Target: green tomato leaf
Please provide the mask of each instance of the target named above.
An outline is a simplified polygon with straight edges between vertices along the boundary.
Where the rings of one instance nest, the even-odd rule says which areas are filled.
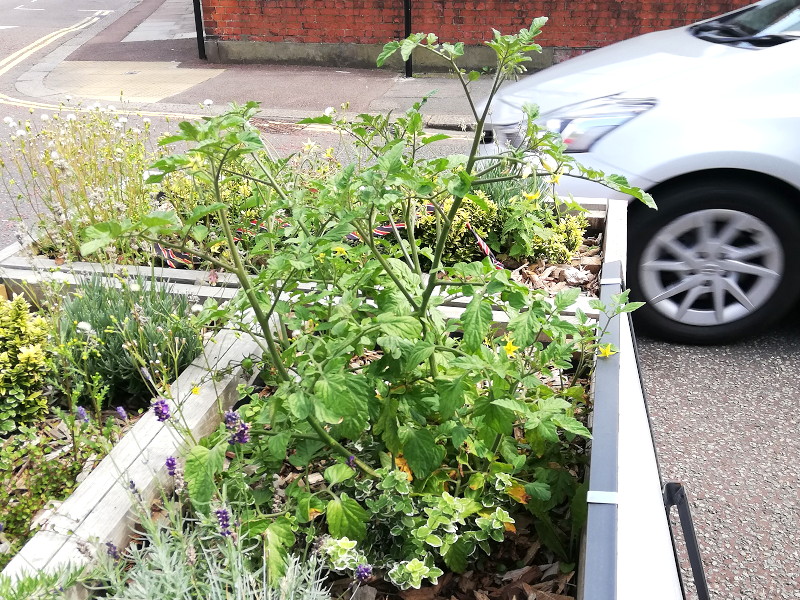
[[[381,333],[384,335],[402,337],[408,339],[419,339],[422,334],[422,329],[419,320],[410,316],[395,315],[387,313],[382,313],[377,316],[376,322],[380,327]]]
[[[360,541],[364,540],[366,536],[366,523],[369,518],[369,513],[356,501],[343,492],[339,497],[329,502],[326,510],[328,526],[330,535],[336,538],[346,537],[353,540]]]
[[[440,466],[445,454],[444,448],[436,443],[433,434],[425,429],[415,429],[404,425],[399,432],[400,440],[402,444],[402,453],[416,478],[425,479],[432,473],[434,469]]]
[[[185,466],[185,478],[190,499],[197,510],[207,514],[210,500],[216,491],[214,476],[222,471],[227,443],[217,445],[211,449],[198,445],[194,446],[189,453]]]
[[[478,350],[487,334],[492,321],[492,309],[491,304],[483,299],[480,295],[476,295],[470,301],[461,318],[464,337],[463,336],[464,349],[468,352],[474,352]]]
[[[265,531],[265,556],[268,567],[268,576],[270,584],[276,588],[285,572],[286,562],[289,550],[295,542],[295,537],[292,531],[290,522],[286,519],[282,517],[275,520]]]
[[[572,417],[564,415],[554,416],[551,421],[557,426],[568,432],[587,438],[592,438],[591,432],[579,421]]]
[[[533,499],[544,502],[549,500],[551,496],[550,486],[544,482],[537,481],[535,482],[529,483],[524,486],[525,492]]]
[[[400,42],[396,41],[392,41],[384,45],[383,49],[379,55],[376,61],[377,66],[381,67],[389,57],[393,55],[400,47]]]
[[[465,405],[467,398],[467,394],[468,386],[465,381],[465,376],[463,375],[454,379],[438,378],[435,382],[437,392],[439,396],[439,412],[442,417],[446,419],[450,419],[458,409]]]
[[[579,296],[581,291],[579,288],[568,288],[557,293],[554,299],[554,304],[555,308],[558,312],[562,312],[566,309],[574,304]]]
[[[355,471],[350,466],[341,463],[337,463],[325,469],[323,475],[325,479],[331,486],[342,482],[355,476]]]
[[[462,537],[452,544],[443,557],[444,561],[448,568],[457,573],[462,573],[467,570],[468,562],[468,557],[474,552],[475,548],[474,542],[467,541]]]

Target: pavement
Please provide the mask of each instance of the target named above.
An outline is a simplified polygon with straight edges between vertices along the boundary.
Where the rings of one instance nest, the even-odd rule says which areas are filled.
[[[229,65],[211,64],[199,58],[192,3],[185,0],[143,0],[128,5],[129,10],[108,15],[94,26],[67,41],[17,80],[16,90],[29,97],[52,103],[62,102],[69,97],[87,101],[126,102],[130,108],[189,114],[196,111],[207,98],[214,101],[216,110],[222,110],[228,102],[241,103],[252,100],[262,102],[262,117],[278,120],[291,121],[318,115],[331,106],[347,114],[366,112],[404,111],[421,98],[434,91],[425,108],[426,124],[432,128],[461,129],[475,122],[458,78],[444,74],[407,78],[396,72],[383,69],[348,69],[275,65]],[[474,98],[479,99],[487,95],[491,82],[487,78],[470,84]]]

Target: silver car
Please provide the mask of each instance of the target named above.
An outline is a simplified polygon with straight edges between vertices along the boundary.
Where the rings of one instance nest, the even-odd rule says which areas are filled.
[[[800,0],[767,0],[689,27],[648,34],[585,54],[530,76],[503,89],[493,103],[486,129],[486,143],[494,148],[516,143],[524,104],[539,104],[542,124],[560,133],[569,150],[586,166],[621,175],[652,194],[660,209],[656,212],[636,202],[630,205],[627,284],[648,305],[636,313],[636,326],[663,338],[687,343],[723,343],[757,332],[786,313],[800,296],[800,42]],[[580,196],[616,196],[596,184],[563,178],[560,192]]]

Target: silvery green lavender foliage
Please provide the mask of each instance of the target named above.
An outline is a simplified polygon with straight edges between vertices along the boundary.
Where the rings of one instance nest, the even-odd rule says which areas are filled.
[[[102,549],[98,550],[98,566],[84,578],[84,585],[109,600],[151,600],[155,598],[225,600],[331,600],[323,584],[325,572],[313,554],[303,561],[293,554],[286,559],[285,573],[274,586],[270,584],[268,564],[252,557],[264,555],[264,550],[257,547],[261,542],[230,531],[236,516],[224,509],[227,526],[216,518],[203,522],[186,519],[178,504],[169,504],[166,511],[168,519],[157,522],[148,515],[142,515],[143,543],[130,546],[122,555]]]
[[[81,568],[70,568],[54,573],[46,573],[41,571],[28,573],[16,580],[4,575],[0,575],[0,597],[4,600],[63,600],[67,598],[66,591],[76,583],[82,572]]]

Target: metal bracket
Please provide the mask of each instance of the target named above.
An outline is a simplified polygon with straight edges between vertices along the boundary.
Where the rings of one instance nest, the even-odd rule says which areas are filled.
[[[699,547],[693,523],[688,499],[685,488],[680,482],[667,482],[663,488],[663,499],[668,518],[671,506],[676,506],[690,564],[698,600],[710,600],[710,596]]]

